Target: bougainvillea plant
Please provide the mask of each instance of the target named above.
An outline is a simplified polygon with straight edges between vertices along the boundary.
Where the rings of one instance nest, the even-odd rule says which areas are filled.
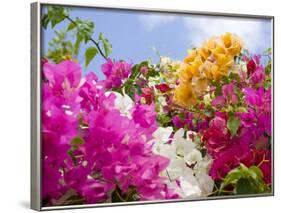
[[[71,17],[68,9],[56,6],[48,6],[47,11],[42,20],[44,28],[51,24],[52,29],[62,21],[68,21],[67,31],[56,31],[56,37],[52,40],[48,51],[42,60],[42,174],[42,197],[44,206],[158,200],[184,199],[217,196],[254,194],[271,192],[272,176],[272,167],[271,145],[272,141],[271,96],[271,48],[260,55],[253,55],[244,49],[242,40],[236,35],[229,32],[207,39],[201,46],[191,49],[183,61],[178,61],[162,56],[157,64],[146,61],[135,64],[110,57],[112,46],[102,33],[95,37],[94,22]],[[104,63],[100,68],[105,78],[100,80],[93,71],[82,75],[82,68],[77,59],[79,47],[82,42],[89,45],[84,54],[86,67],[96,57],[103,57]],[[75,34],[75,43],[68,40],[66,35],[71,32]]]

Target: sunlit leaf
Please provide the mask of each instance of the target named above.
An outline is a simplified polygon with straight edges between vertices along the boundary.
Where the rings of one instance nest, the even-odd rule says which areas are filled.
[[[98,52],[97,48],[93,47],[89,47],[89,49],[88,47],[85,53],[85,66],[87,67],[88,65],[91,61],[96,55]]]
[[[111,54],[112,50],[112,46],[110,42],[109,43],[108,38],[107,40],[101,32],[99,35],[99,41],[100,41],[102,42],[106,57],[107,57]]]
[[[240,122],[239,118],[238,118],[234,116],[230,116],[228,119],[227,123],[227,127],[229,130],[232,136],[233,136],[237,135],[237,131],[240,125]]]

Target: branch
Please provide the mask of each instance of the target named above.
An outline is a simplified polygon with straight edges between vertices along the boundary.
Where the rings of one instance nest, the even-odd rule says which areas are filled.
[[[102,57],[106,60],[109,60],[107,58],[101,49],[98,42],[97,42],[92,38],[90,38],[90,42],[91,40],[97,48]],[[68,16],[65,16],[65,18],[74,24],[77,25],[77,24],[73,19]]]

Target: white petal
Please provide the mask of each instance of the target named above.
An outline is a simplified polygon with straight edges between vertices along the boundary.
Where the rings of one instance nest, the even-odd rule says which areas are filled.
[[[202,155],[200,151],[196,149],[193,149],[191,152],[184,156],[185,161],[187,164],[191,165],[197,162],[198,164],[201,160],[202,162],[203,157],[202,159]]]
[[[191,141],[184,139],[185,138],[181,138],[176,141],[175,140],[175,144],[177,148],[176,151],[177,149],[177,154],[181,156],[184,156],[191,152],[193,150],[194,150],[196,145]]]
[[[194,176],[184,176],[179,178],[181,191],[182,192],[181,194],[183,198],[186,198],[197,197],[201,195],[201,190]]]
[[[185,132],[183,128],[181,128],[175,132],[174,137],[175,140],[180,139],[178,138],[183,138],[184,135],[184,131]]]
[[[210,194],[213,190],[214,186],[214,182],[212,178],[208,175],[205,173],[201,173],[196,176],[200,187],[202,192],[202,196],[206,196]]]
[[[154,150],[155,148],[156,152],[170,159],[171,160],[176,158],[177,157],[176,155],[176,151],[175,147],[170,145],[171,144],[155,143],[154,146]]]
[[[173,131],[173,128],[172,127],[162,128],[164,127],[160,127],[153,133],[153,137],[160,142],[161,141],[162,143],[166,143],[169,139],[170,136]]]

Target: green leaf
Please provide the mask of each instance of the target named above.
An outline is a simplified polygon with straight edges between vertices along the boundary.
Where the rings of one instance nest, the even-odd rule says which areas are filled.
[[[220,83],[217,81],[212,81],[211,84],[216,87],[216,88],[214,92],[215,96],[221,96],[222,94],[222,87],[221,83]]]
[[[229,79],[234,80],[238,82],[240,82],[240,77],[238,73],[234,73],[232,71],[229,75]]]
[[[68,15],[68,11],[70,11],[66,8],[61,6],[48,6],[48,13],[47,11],[48,18],[50,21],[53,29],[58,23],[59,23],[63,21]]]
[[[261,170],[256,166],[251,166],[249,169],[249,173],[253,179],[256,179],[261,178],[261,179],[263,178],[263,174]]]
[[[73,51],[74,55],[78,55],[79,50],[81,42],[82,42],[82,39],[81,38],[77,36],[76,39],[75,44],[74,42],[74,47]]]
[[[67,41],[66,38],[66,31],[56,31],[55,29],[55,36],[49,43],[49,47],[47,55],[47,58],[51,59],[53,62],[58,63],[63,60],[70,59],[68,58],[73,58],[73,46],[71,41]]]
[[[99,41],[101,41],[103,45],[103,48],[105,52],[106,57],[107,57],[111,54],[112,50],[112,46],[110,42],[109,43],[108,38],[107,40],[101,32],[99,35]]]
[[[238,118],[234,116],[230,116],[228,119],[227,123],[227,127],[229,130],[232,136],[233,136],[237,135],[237,131],[240,125],[240,122],[239,118]]]
[[[234,169],[228,173],[226,177],[224,179],[222,184],[221,185],[221,189],[222,189],[230,184],[236,184],[236,183],[239,179],[243,177],[243,175],[240,170],[240,167],[239,167],[235,169]]]
[[[252,194],[256,194],[257,192],[254,186],[250,180],[245,178],[241,178],[237,183],[235,189],[236,194],[241,195]]]
[[[267,63],[266,67],[265,68],[265,72],[268,76],[271,72],[271,64],[272,66],[271,61],[270,59]]]
[[[77,26],[75,22],[70,22],[70,23],[67,28],[67,31],[69,31],[73,29]]]
[[[86,43],[90,40],[92,35],[94,32],[94,30],[95,26],[93,22],[89,20],[82,20],[78,18],[76,18],[77,32],[77,37],[79,37],[79,39],[84,40],[85,44]]]
[[[45,14],[42,19],[42,25],[44,29],[46,29],[48,25],[48,24],[50,21],[50,20],[47,14]]]
[[[165,126],[165,124],[167,124],[171,122],[171,117],[167,115],[163,114],[159,114],[157,117],[157,121],[163,126]]]
[[[264,81],[263,86],[264,89],[267,90],[271,87],[271,83],[267,81]]]
[[[87,48],[87,49],[85,53],[85,66],[87,67],[88,65],[91,61],[96,55],[98,52],[98,50],[94,47],[91,47]]]
[[[80,137],[76,137],[72,139],[71,144],[73,146],[79,146],[84,144],[86,142]]]
[[[242,106],[237,106],[239,107],[235,107],[235,112],[247,112],[247,109],[246,108]]]
[[[247,167],[243,164],[241,162],[240,166],[232,170],[227,174],[222,183],[220,187],[220,190],[222,190],[229,185],[234,188],[233,194],[243,194],[262,193],[266,193],[271,191],[270,187],[264,182],[263,178],[263,174],[261,170],[256,166]]]
[[[140,90],[139,85],[138,87],[135,83],[136,78],[140,75],[140,70],[142,66],[147,66],[148,68],[148,61],[144,61],[138,64],[136,64],[132,67],[132,71],[131,74],[124,84],[123,86],[125,89],[125,93],[129,95],[133,100],[135,96],[135,94],[140,94],[141,91]]]
[[[265,51],[266,54],[271,54],[272,50],[272,48],[267,48]]]

